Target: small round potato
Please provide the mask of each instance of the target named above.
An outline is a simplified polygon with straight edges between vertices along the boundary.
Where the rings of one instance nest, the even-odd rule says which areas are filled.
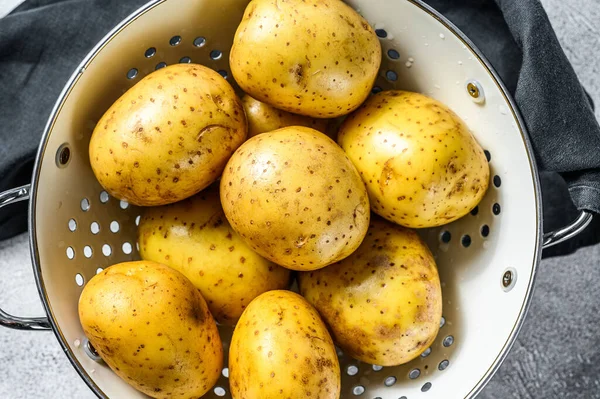
[[[414,228],[432,227],[449,223],[469,213],[484,198],[489,182],[489,167],[484,152],[462,120],[444,104],[421,94],[402,91],[386,91],[373,96],[358,110],[345,121],[339,132],[338,141],[358,169],[367,186],[373,211],[387,219],[403,226]]]
[[[253,0],[249,4],[235,35],[230,55],[230,64],[232,73],[240,87],[254,98],[290,112],[318,118],[333,118],[347,114],[359,107],[369,94],[376,79],[381,62],[381,46],[373,28],[356,12],[341,0]]]
[[[360,244],[366,234],[370,215],[368,198],[364,184],[355,168],[339,146],[325,135],[312,129],[304,127],[288,127],[269,133],[264,133],[248,140],[234,153],[226,167],[221,180],[221,200],[225,214],[232,226],[253,249],[263,256],[280,265],[295,270],[315,270],[340,260],[351,254]]]
[[[442,299],[440,282],[435,262],[429,250],[415,232],[378,218],[373,218],[367,236],[359,249],[346,259],[321,270],[299,274],[299,284],[302,295],[317,308],[332,333],[335,342],[349,355],[364,362],[385,366],[394,366],[406,363],[417,357],[432,344],[438,332],[442,313]]]
[[[273,131],[282,128],[292,126],[303,126],[312,128],[328,135],[329,119],[317,119],[295,114],[275,108],[270,105],[257,100],[246,94],[242,99],[248,122],[248,137],[253,137],[259,134]]]
[[[96,125],[89,146],[90,162],[95,175],[102,186],[113,196],[139,206],[152,206],[173,203],[191,196],[209,185],[219,177],[229,157],[247,136],[247,125],[242,105],[229,83],[215,71],[200,65],[188,64],[177,64],[155,71],[141,80],[112,105]]]
[[[212,314],[219,323],[231,325],[235,324],[250,301],[260,294],[271,290],[288,288],[290,280],[290,271],[275,264],[255,253],[231,227],[224,215],[220,202],[218,183],[193,197],[178,203],[160,207],[146,208],[140,221],[139,230],[140,256],[144,259],[163,263],[183,273],[200,291],[207,303]]]
[[[210,390],[219,378],[223,360],[222,344],[216,324],[199,292],[185,276],[169,267],[153,262],[140,261],[122,263],[109,267],[91,279],[84,288],[79,301],[79,317],[85,334],[106,364],[121,378],[138,390],[151,397],[164,399],[171,398],[191,399],[200,397]]]
[[[271,291],[256,298],[244,312],[234,332],[230,348],[229,361],[231,394],[234,399],[258,399],[303,398],[336,399],[340,397],[340,369],[335,347],[327,330],[315,309],[299,295],[289,291]]]

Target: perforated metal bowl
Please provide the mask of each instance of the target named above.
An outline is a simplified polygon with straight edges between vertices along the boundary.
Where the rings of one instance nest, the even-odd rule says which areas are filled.
[[[421,231],[437,259],[443,288],[444,322],[436,342],[417,359],[404,366],[387,368],[360,363],[339,352],[342,370],[343,398],[362,397],[370,398],[475,397],[500,365],[515,339],[529,305],[541,249],[571,237],[586,227],[592,217],[584,212],[572,225],[543,237],[540,188],[532,150],[518,112],[500,80],[471,42],[443,17],[417,0],[348,0],[375,28],[384,50],[382,68],[374,91],[397,88],[423,92],[446,103],[465,120],[480,143],[486,148],[494,182],[478,208],[460,220],[444,227]],[[53,330],[75,368],[99,398],[134,398],[143,397],[85,351],[85,338],[78,319],[77,304],[83,285],[100,270],[115,263],[138,258],[136,236],[139,209],[109,197],[94,178],[88,159],[88,144],[93,127],[107,108],[124,92],[153,70],[179,61],[205,64],[229,79],[228,52],[247,0],[156,0],[134,13],[102,40],[77,69],[58,100],[40,144],[32,184],[0,194],[0,206],[30,198],[29,229],[34,271],[48,317],[33,319],[17,318],[0,311],[0,324],[11,328]],[[207,397],[229,396],[228,373],[224,368],[221,379]],[[228,346],[231,330],[222,329],[224,345]]]

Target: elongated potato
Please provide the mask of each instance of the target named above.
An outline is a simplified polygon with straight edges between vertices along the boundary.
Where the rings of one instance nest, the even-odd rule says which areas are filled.
[[[314,308],[299,295],[289,291],[271,291],[256,298],[244,312],[234,332],[231,343],[229,361],[231,394],[234,399],[260,399],[305,398],[334,399],[340,397],[340,369],[336,351],[328,331]]]
[[[220,202],[218,185],[216,184],[193,197],[181,202],[161,207],[153,207],[145,209],[139,225],[140,254],[143,259],[161,262],[183,273],[200,291],[207,302],[211,312],[217,321],[223,324],[234,325],[248,304],[258,295],[270,290],[287,288],[290,278],[289,271],[265,259],[252,250],[231,227],[224,214]]]
[[[243,108],[233,89],[225,79],[213,70],[200,65],[188,64],[176,64],[156,71],[141,80],[112,105],[100,120],[93,132],[89,147],[90,162],[95,175],[102,186],[113,196],[139,206],[149,206],[162,205],[179,201],[193,195],[209,185],[219,177],[229,157],[246,138],[247,126]]]
[[[333,265],[318,271],[299,273],[300,291],[305,298],[316,307],[331,331],[335,342],[349,355],[364,362],[385,366],[394,366],[406,363],[417,357],[432,344],[438,332],[442,313],[442,296],[440,282],[435,262],[429,250],[415,232],[378,218],[373,218],[366,238],[357,251],[347,258]]]
[[[253,0],[249,4],[235,35],[230,55],[230,64],[233,76],[242,89],[254,98],[290,112],[318,118],[333,118],[347,114],[359,107],[369,94],[375,81],[381,62],[381,48],[378,38],[368,22],[350,7],[340,0]]]
[[[462,120],[444,104],[421,94],[402,91],[386,91],[373,96],[358,110],[346,119],[339,132],[338,142],[358,169],[367,186],[373,211],[391,221],[407,227],[417,228],[437,226],[449,223],[469,213],[484,198],[489,182],[489,167],[483,150]]]
[[[186,277],[169,267],[154,262],[140,261],[122,263],[109,267],[89,281],[82,292],[79,302],[79,317],[85,334],[109,367],[126,382],[150,397],[163,399],[172,398],[192,399],[203,395],[215,384],[220,375],[223,359],[222,346],[217,327],[202,296]]]

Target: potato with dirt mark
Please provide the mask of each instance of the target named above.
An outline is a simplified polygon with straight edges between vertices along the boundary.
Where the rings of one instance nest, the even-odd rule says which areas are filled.
[[[473,136],[465,123],[445,105],[421,94],[403,91],[386,91],[373,96],[358,110],[346,119],[339,132],[338,142],[356,166],[367,186],[373,211],[391,221],[407,227],[420,228],[443,225],[458,219],[470,212],[483,199],[489,184],[490,169],[483,150]]]
[[[222,346],[217,327],[201,294],[185,276],[167,266],[147,261],[121,263],[110,267],[91,279],[84,288],[79,301],[79,318],[85,334],[108,366],[121,378],[136,389],[153,398],[175,398],[190,399],[198,397],[209,391],[219,378],[223,360]]]
[[[313,118],[295,114],[275,108],[270,105],[257,100],[246,94],[242,99],[248,122],[248,138],[253,137],[259,134],[273,131],[282,128],[292,126],[302,126],[309,127],[329,135],[329,120]]]
[[[432,344],[438,332],[442,313],[442,293],[437,267],[429,250],[415,232],[374,216],[366,238],[357,251],[347,258],[326,268],[316,271],[299,273],[298,279],[301,293],[319,312],[330,329],[334,340],[347,354],[366,363],[384,366],[394,366],[406,363],[417,357]]]
[[[340,368],[335,348],[330,336],[317,311],[303,298],[297,294],[289,291],[272,291],[255,298],[244,312],[233,334],[229,356],[230,385],[232,397],[238,399],[316,398],[323,399],[340,398]]]
[[[252,250],[231,227],[224,214],[220,203],[218,183],[184,201],[165,206],[146,208],[140,221],[139,230],[140,256],[144,259],[163,263],[183,273],[199,289],[215,319],[221,324],[234,325],[248,304],[257,296],[267,291],[287,288],[290,281],[290,272],[262,257]]]
[[[298,270],[315,270],[340,260],[351,254],[360,244],[366,233],[370,215],[368,198],[364,184],[355,168],[339,146],[325,135],[310,128],[296,126],[258,135],[245,142],[232,156],[226,167],[221,180],[221,201],[226,216],[232,226],[253,249],[266,258],[289,269]]]
[[[364,18],[340,0],[253,0],[247,7],[241,23],[236,32],[230,55],[230,65],[233,76],[241,88],[253,97],[280,109],[317,118],[333,118],[347,114],[359,107],[369,94],[376,79],[381,62],[381,46],[375,32]]]
[[[195,194],[215,181],[220,175],[229,157],[247,136],[247,124],[241,103],[230,84],[218,73],[201,65],[187,64],[178,64],[163,68],[148,75],[125,93],[110,107],[95,127],[89,146],[90,162],[95,175],[100,183],[112,196],[139,206],[154,206],[177,202]]]

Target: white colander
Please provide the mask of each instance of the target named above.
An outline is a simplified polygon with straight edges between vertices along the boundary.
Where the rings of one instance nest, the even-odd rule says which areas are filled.
[[[483,56],[461,32],[438,13],[417,0],[348,0],[373,25],[380,38],[384,54],[380,75],[374,90],[397,88],[422,92],[444,102],[464,119],[489,156],[493,183],[479,207],[464,218],[447,226],[421,231],[438,261],[443,290],[443,324],[436,342],[417,359],[403,366],[385,368],[358,362],[339,352],[342,371],[342,398],[458,398],[475,396],[497,370],[515,339],[527,311],[542,247],[552,245],[578,234],[590,221],[592,216],[584,211],[572,225],[543,237],[540,188],[533,155],[523,123],[510,96]],[[140,9],[109,33],[83,61],[63,91],[53,111],[40,145],[31,185],[0,193],[0,207],[30,198],[29,227],[31,251],[39,292],[48,317],[31,319],[13,317],[0,310],[0,325],[20,329],[53,330],[73,365],[92,390],[101,398],[141,398],[140,394],[116,376],[89,351],[78,319],[77,304],[83,285],[101,269],[122,261],[137,259],[136,226],[140,209],[109,197],[94,177],[88,159],[88,143],[95,124],[112,102],[144,76],[161,66],[181,62],[194,62],[212,67],[232,82],[227,61],[234,34],[248,0],[155,0]],[[228,372],[225,368],[219,382],[205,397],[229,397]],[[222,328],[223,342],[226,350],[232,331]]]

